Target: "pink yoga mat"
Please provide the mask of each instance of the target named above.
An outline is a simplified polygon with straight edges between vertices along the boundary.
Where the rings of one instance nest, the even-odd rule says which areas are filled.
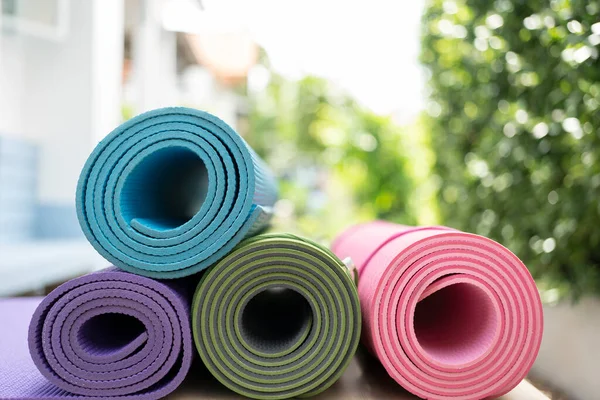
[[[526,376],[537,355],[542,337],[543,321],[541,301],[533,279],[524,265],[511,251],[489,239],[443,227],[410,227],[377,221],[352,227],[341,234],[334,242],[332,250],[341,258],[351,257],[359,271],[358,289],[363,317],[363,342],[382,363],[391,377],[406,389],[420,397],[430,399],[480,399],[505,395]]]

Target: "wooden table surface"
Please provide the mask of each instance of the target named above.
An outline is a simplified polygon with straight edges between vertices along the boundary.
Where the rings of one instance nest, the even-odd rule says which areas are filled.
[[[312,398],[316,400],[332,400],[336,399],[351,400],[372,400],[376,399],[397,400],[413,400],[417,398],[404,390],[392,379],[388,375],[378,361],[363,349],[360,349],[340,380],[323,393]],[[170,400],[203,400],[207,399],[216,400],[237,400],[245,398],[230,391],[219,383],[206,369],[196,364],[188,376],[185,384],[166,398]],[[548,398],[526,381],[523,382],[508,394],[500,398],[504,400],[548,400]]]

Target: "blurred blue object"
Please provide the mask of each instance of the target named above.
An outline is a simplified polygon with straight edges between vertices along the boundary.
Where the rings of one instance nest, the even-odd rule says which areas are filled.
[[[48,204],[38,204],[36,208],[35,219],[35,235],[36,239],[83,239],[84,235],[79,224],[77,217],[76,209],[74,205]]]
[[[37,195],[37,184],[38,150],[37,146],[17,138],[0,136],[0,243],[20,242],[32,239],[35,235],[35,222]]]

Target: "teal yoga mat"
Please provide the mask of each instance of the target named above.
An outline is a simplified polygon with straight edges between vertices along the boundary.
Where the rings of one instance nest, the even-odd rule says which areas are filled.
[[[197,349],[204,363],[214,376],[227,387],[242,395],[258,399],[283,399],[293,397],[307,397],[320,393],[332,385],[344,372],[356,350],[360,336],[361,326],[360,308],[356,286],[345,265],[329,250],[309,240],[290,234],[267,234],[244,240],[232,252],[204,274],[195,293],[192,308],[192,328]]]
[[[218,118],[205,112],[187,108],[163,108],[144,113],[122,124],[101,141],[89,157],[81,173],[77,188],[76,201],[79,221],[85,235],[98,252],[116,266],[133,273],[156,278],[175,278],[193,274],[215,263],[244,238],[257,233],[268,224],[277,195],[275,180],[266,165],[234,130]]]

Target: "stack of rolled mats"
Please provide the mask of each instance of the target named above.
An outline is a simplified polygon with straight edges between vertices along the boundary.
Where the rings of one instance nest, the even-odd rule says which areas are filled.
[[[163,108],[140,115],[118,127],[98,144],[83,167],[75,196],[80,225],[90,244],[114,266],[67,282],[43,297],[0,300],[0,315],[4,323],[0,337],[0,399],[160,399],[171,393],[187,378],[195,358],[223,385],[241,395],[258,399],[279,399],[314,396],[336,383],[350,363],[361,340],[398,384],[423,399],[479,399],[506,394],[524,378],[536,357],[540,345],[542,326],[541,304],[534,283],[524,265],[507,249],[489,239],[443,227],[411,228],[379,221],[351,227],[336,239],[331,250],[308,239],[285,233],[266,233],[277,197],[276,182],[267,165],[231,127],[208,113],[186,108]]]

